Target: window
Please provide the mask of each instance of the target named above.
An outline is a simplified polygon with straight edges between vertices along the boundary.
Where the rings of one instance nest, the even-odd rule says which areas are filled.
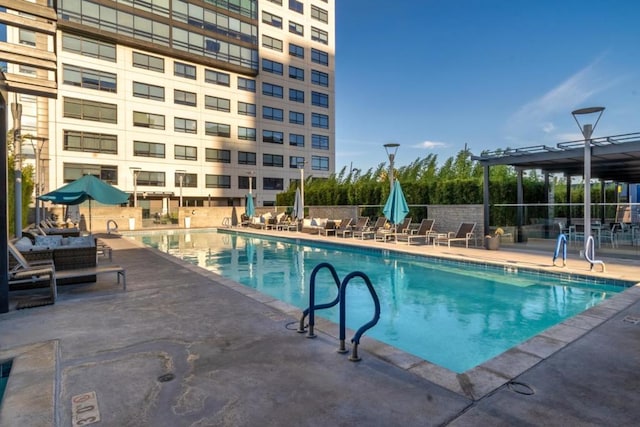
[[[304,6],[302,2],[295,0],[289,0],[289,9],[299,13],[302,14],[304,13]]]
[[[164,87],[142,83],[133,81],[133,96],[143,98],[160,101],[164,101],[165,97],[164,92]]]
[[[136,181],[139,186],[148,186],[165,187],[165,173],[163,172],[139,171],[141,172],[138,172]]]
[[[247,165],[256,165],[256,153],[254,152],[249,152],[239,151],[238,154],[238,164]]]
[[[263,95],[270,96],[278,98],[283,98],[283,87],[281,86],[263,82],[263,87],[262,91]]]
[[[148,142],[138,141],[134,141],[134,156],[144,157],[161,158],[165,158],[165,144]]]
[[[300,147],[304,147],[304,139],[305,139],[304,135],[298,134],[289,134],[289,145],[292,146]]]
[[[238,88],[239,90],[243,90],[251,92],[256,92],[256,81],[254,80],[241,77],[238,77]]]
[[[329,169],[329,159],[328,157],[318,156],[312,156],[312,170],[328,171]]]
[[[279,167],[282,168],[283,166],[283,156],[281,155],[269,154],[264,153],[266,154],[263,154],[263,166],[275,167]]]
[[[283,190],[283,184],[284,180],[281,178],[274,178],[264,177],[263,180],[263,190]]]
[[[240,101],[238,101],[238,114],[240,115],[244,115],[254,117],[256,117],[256,105],[251,103],[247,103]]]
[[[230,137],[230,125],[226,124],[210,122],[205,122],[205,134],[211,136]]]
[[[117,105],[81,99],[65,97],[63,101],[63,115],[64,117],[95,121],[107,123],[117,124]]]
[[[312,134],[312,148],[319,149],[328,150],[329,148],[329,137],[324,135],[322,135]]]
[[[326,73],[315,70],[311,71],[312,82],[313,84],[321,86],[328,87],[329,85],[329,75]]]
[[[301,46],[291,43],[289,45],[289,54],[292,56],[300,58],[304,58],[304,48]]]
[[[316,6],[311,5],[311,15],[312,19],[314,19],[324,23],[328,23],[328,13],[327,11]]]
[[[249,189],[249,177],[245,176],[238,176],[238,188],[241,189]],[[256,189],[257,189],[257,181],[256,177],[251,177],[251,188]]]
[[[262,15],[262,22],[264,23],[281,29],[283,25],[283,22],[281,17],[277,16],[263,10]]]
[[[205,69],[205,82],[209,83],[229,87],[230,85],[230,76],[229,74],[216,71],[215,70]]]
[[[117,92],[116,76],[115,74],[69,65],[63,65],[63,83],[66,84],[79,87],[115,93]]]
[[[174,75],[177,76],[195,80],[196,78],[196,68],[195,66],[182,63],[178,62],[174,62]]]
[[[318,92],[313,92],[312,90],[312,105],[327,108],[329,107],[329,98],[327,94],[320,93]]]
[[[282,40],[277,39],[266,35],[263,35],[262,40],[262,46],[276,51],[282,52],[283,50],[283,44]]]
[[[294,66],[289,66],[289,77],[297,80],[304,81],[304,69],[299,68]]]
[[[300,164],[304,164],[305,160],[304,157],[294,156],[290,156],[290,168],[294,169],[298,169]]]
[[[267,0],[273,3],[278,5],[282,5],[282,0]]]
[[[133,111],[133,118],[134,126],[141,127],[145,127],[153,129],[165,129],[165,116],[163,115],[139,112]]]
[[[117,135],[113,135],[78,131],[70,131],[64,130],[64,150],[69,151],[87,152],[109,154],[118,154]]]
[[[311,27],[311,40],[316,41],[326,45],[328,44],[328,34],[326,31],[313,27]]]
[[[269,60],[267,59],[263,59],[262,63],[262,67],[263,71],[273,73],[279,75],[283,75],[283,64],[278,62]]]
[[[107,165],[86,164],[68,163],[64,163],[63,168],[63,179],[65,183],[69,183],[78,179],[85,175],[93,175],[110,184],[117,185],[118,170],[117,166]]]
[[[139,68],[160,72],[164,73],[164,59],[157,57],[137,52],[133,52],[133,66]]]
[[[304,36],[304,29],[303,25],[297,23],[292,21],[289,21],[289,32],[300,36]]]
[[[282,109],[272,108],[274,107],[263,106],[263,118],[265,119],[277,121],[283,122],[283,111]]]
[[[205,95],[205,108],[220,111],[226,112],[230,112],[230,100],[225,98],[221,98],[207,95]]]
[[[217,149],[209,148],[205,148],[205,161],[209,162],[226,163],[231,163],[231,154],[230,150]]]
[[[263,142],[268,143],[283,144],[283,142],[284,136],[282,132],[276,131],[267,130],[263,130]]]
[[[329,128],[329,119],[328,115],[321,114],[317,113],[312,113],[312,127],[315,127],[327,129]]]
[[[238,129],[238,138],[239,140],[243,140],[256,141],[256,129],[254,128],[243,127],[239,126]]]
[[[289,91],[289,100],[292,101],[297,102],[304,103],[305,96],[304,95],[304,91],[299,90],[290,88]]]
[[[304,125],[304,113],[297,112],[293,111],[289,111],[289,123],[294,124]]]
[[[206,188],[223,188],[227,189],[231,188],[231,177],[228,175],[213,175],[207,174],[205,177],[205,184]]]
[[[79,54],[85,56],[95,58],[112,62],[116,62],[116,48],[115,44],[95,40],[85,37],[77,35],[63,34],[62,37],[62,50]]]
[[[176,172],[174,176],[175,187],[180,187],[197,188],[197,174],[186,173],[182,172]]]
[[[329,65],[328,54],[328,53],[315,49],[311,49],[312,58],[312,62],[327,66]]]
[[[174,131],[177,132],[196,134],[197,132],[197,121],[195,120],[183,118],[175,117],[174,120]]]
[[[36,45],[36,32],[34,31],[29,30],[20,28],[19,31],[19,44],[24,45],[35,47]]]
[[[174,158],[177,160],[184,160],[197,161],[197,147],[188,146],[180,145],[176,145],[174,148]]]
[[[183,91],[182,90],[174,89],[174,103],[177,104],[192,106],[196,107],[197,103],[196,98],[196,93]]]

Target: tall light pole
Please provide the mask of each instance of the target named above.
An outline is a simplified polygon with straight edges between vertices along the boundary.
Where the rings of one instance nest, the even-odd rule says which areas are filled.
[[[391,191],[393,190],[394,182],[394,166],[395,156],[400,145],[401,144],[395,143],[388,143],[384,144],[385,150],[388,156],[390,164],[389,168],[390,190]]]
[[[141,168],[137,167],[130,167],[131,172],[132,170],[133,175],[134,195],[133,193],[134,199],[133,197],[134,204],[134,208],[137,207],[137,185],[138,175],[141,170]]]
[[[35,177],[34,181],[35,191],[35,223],[39,225],[41,218],[41,202],[38,198],[41,192],[41,187],[43,183],[41,181],[41,170],[40,166],[41,158],[41,153],[45,143],[49,139],[44,137],[38,137],[30,135],[25,135],[23,139],[29,139],[33,148],[35,157]]]
[[[304,211],[305,201],[304,203],[305,198],[304,189],[304,172],[305,160],[301,160],[303,161],[298,161],[298,167],[300,171],[300,188],[301,202],[303,211]]]
[[[182,195],[183,186],[184,174],[187,172],[184,170],[176,170],[176,173],[179,174],[179,186],[180,190],[179,197],[179,207],[182,207],[183,201],[183,193]]]
[[[14,175],[15,182],[14,187],[14,194],[15,204],[14,209],[15,215],[14,222],[15,226],[14,233],[16,237],[21,237],[22,225],[22,149],[21,126],[22,106],[23,105],[17,102],[17,94],[14,94],[16,98],[15,102],[11,104],[11,111],[13,119],[13,129],[14,133],[13,137],[15,162]]]
[[[590,184],[591,176],[591,139],[593,132],[601,117],[605,107],[589,107],[576,110],[571,113],[580,129],[585,140],[584,143],[584,232],[585,256],[587,256],[587,241],[591,233],[591,188]],[[578,119],[578,116],[587,116],[593,117],[597,116],[594,124],[586,123],[582,125]]]
[[[252,178],[255,173],[255,171],[249,171],[247,172],[249,183],[249,193],[251,196],[252,192]]]

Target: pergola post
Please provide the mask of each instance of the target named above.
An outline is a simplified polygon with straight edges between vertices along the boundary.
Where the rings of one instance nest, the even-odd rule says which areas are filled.
[[[517,176],[517,217],[516,221],[517,227],[517,242],[525,242],[526,240],[524,233],[523,227],[524,215],[524,208],[523,185],[523,168],[516,168]]]
[[[483,231],[485,236],[490,234],[489,227],[490,229],[490,220],[489,199],[490,201],[489,185],[490,167],[486,164],[483,168],[483,226],[484,230]]]

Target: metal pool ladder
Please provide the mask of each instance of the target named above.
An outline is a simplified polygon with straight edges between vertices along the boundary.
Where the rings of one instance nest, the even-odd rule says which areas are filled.
[[[380,317],[380,303],[376,292],[369,278],[365,273],[358,271],[349,273],[341,282],[334,267],[328,263],[320,263],[314,269],[311,274],[310,281],[310,286],[309,307],[303,311],[297,332],[300,333],[305,333],[304,319],[309,315],[307,338],[315,338],[314,330],[316,309],[317,310],[330,308],[340,303],[339,310],[340,319],[339,322],[339,335],[340,345],[337,351],[340,353],[347,353],[348,351],[345,346],[346,314],[346,290],[347,286],[352,279],[356,277],[363,279],[373,299],[375,311],[373,318],[358,329],[351,341],[353,344],[352,354],[348,358],[352,361],[360,361],[361,359],[358,355],[358,348],[361,337],[365,331],[376,325]],[[338,294],[334,300],[328,303],[318,304],[315,303],[315,290],[316,286],[315,279],[318,272],[324,268],[328,269],[331,274],[338,289]]]

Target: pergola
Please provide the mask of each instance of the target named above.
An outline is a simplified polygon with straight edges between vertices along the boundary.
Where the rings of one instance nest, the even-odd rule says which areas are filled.
[[[541,170],[544,175],[546,188],[549,188],[549,175],[561,173],[567,177],[567,197],[570,197],[571,176],[584,176],[584,140],[559,143],[555,147],[543,145],[485,152],[478,156],[472,156],[472,159],[477,161],[483,166],[484,178],[483,190],[484,220],[484,234],[488,234],[490,221],[489,212],[489,170],[491,166],[504,165],[513,166],[517,173],[517,203],[518,207],[517,222],[518,230],[522,228],[523,214],[523,191],[522,176],[524,170]],[[591,177],[603,181],[611,181],[619,183],[640,183],[640,132],[595,138],[591,138]]]

